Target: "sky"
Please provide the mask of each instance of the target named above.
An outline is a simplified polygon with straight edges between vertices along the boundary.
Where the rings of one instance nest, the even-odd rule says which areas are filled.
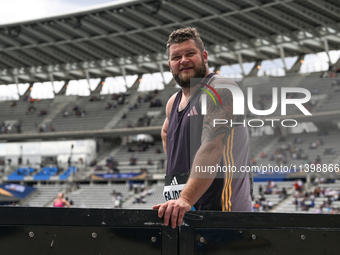
[[[0,0],[0,24],[6,24],[14,22],[18,22],[47,17],[67,13],[72,12],[76,12],[83,9],[108,3],[112,3],[116,1],[113,0]]]
[[[74,12],[80,11],[86,9],[103,6],[118,1],[106,0],[0,0],[0,25],[36,19]],[[307,55],[301,68],[301,72],[313,72],[327,70],[328,66],[327,61],[329,61],[325,52],[311,55]],[[262,67],[258,74],[260,76],[267,75],[280,76],[284,75],[282,59],[274,59],[276,60],[262,61]],[[53,90],[57,93],[63,84],[54,84],[54,88],[49,84],[35,84],[31,95],[38,98],[54,98]],[[18,91],[20,95],[26,91],[28,84],[19,86],[19,91],[17,85],[0,86],[0,101],[5,100],[18,99]],[[162,89],[163,85],[159,78],[158,74],[144,76],[140,85],[140,90],[152,90],[156,88]],[[90,94],[90,89],[93,89],[93,84],[88,84],[88,86],[84,86],[84,82],[76,82],[69,86],[66,95],[72,95],[77,94],[85,96]],[[225,66],[221,68],[221,74],[231,78],[241,78],[241,67],[237,64],[230,66]],[[103,93],[123,92],[125,88],[124,85],[118,88],[108,86],[103,89]],[[333,64],[340,56],[340,51],[334,51],[330,53]],[[295,62],[296,58],[286,58],[286,64],[288,68]],[[252,68],[253,64],[245,63],[244,67],[246,74]],[[171,79],[171,73],[165,73],[166,80]]]

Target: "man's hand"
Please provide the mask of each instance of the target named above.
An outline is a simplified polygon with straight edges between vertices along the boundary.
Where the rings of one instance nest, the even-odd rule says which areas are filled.
[[[153,206],[153,209],[158,209],[158,217],[161,217],[160,218],[164,216],[164,224],[166,227],[169,223],[170,218],[171,216],[171,223],[172,229],[176,227],[177,224],[179,227],[182,223],[183,219],[185,213],[191,210],[192,206],[193,205],[190,205],[189,201],[183,198],[179,198],[176,200],[170,200],[165,203]]]

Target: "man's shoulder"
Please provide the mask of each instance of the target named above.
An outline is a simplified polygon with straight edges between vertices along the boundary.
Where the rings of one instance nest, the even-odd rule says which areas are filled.
[[[175,100],[175,99],[179,92],[177,92],[173,94],[169,99],[167,103],[167,108],[169,104],[170,107],[171,106],[172,106]]]
[[[217,84],[229,84],[234,85],[238,87],[239,87],[237,83],[230,79],[224,76],[217,74],[215,74],[212,78],[212,80],[210,82],[211,85],[213,86]]]
[[[169,99],[166,106],[166,114],[168,118],[170,115],[171,110],[173,106],[175,99],[179,92],[177,92],[173,94]]]
[[[176,97],[179,92],[178,90],[177,92],[172,95],[169,99],[168,102],[170,101],[174,101]]]

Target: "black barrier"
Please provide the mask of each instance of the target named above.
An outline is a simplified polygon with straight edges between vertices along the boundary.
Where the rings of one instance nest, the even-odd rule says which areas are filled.
[[[340,226],[340,215],[300,214],[266,213],[242,213],[220,212],[191,212],[186,214],[184,225],[180,230],[179,241],[179,254],[207,254],[211,255],[228,254],[252,254],[281,254],[285,255],[302,254],[306,254],[310,255],[315,254],[339,254]]]
[[[45,254],[77,254],[102,254],[145,254],[149,255],[156,254],[182,255],[199,254],[310,254],[339,254],[337,245],[340,238],[340,215],[290,214],[249,213],[197,212],[187,213],[181,227],[173,229],[162,224],[162,219],[157,218],[157,211],[148,210],[88,209],[1,207],[0,212],[0,253],[5,255],[10,254],[30,254],[34,255]]]
[[[66,255],[77,255],[94,254],[98,255],[115,254],[139,254],[143,255],[162,254],[168,254],[170,255],[178,253],[178,229],[172,229],[168,227],[163,227],[161,219],[157,218],[157,211],[129,210],[58,208],[4,207],[0,209],[0,254],[7,255],[12,255],[16,254],[25,255],[55,254]]]

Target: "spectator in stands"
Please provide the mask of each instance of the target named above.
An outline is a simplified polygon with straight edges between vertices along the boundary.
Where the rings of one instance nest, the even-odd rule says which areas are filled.
[[[115,164],[113,167],[113,173],[115,174],[119,174],[120,172],[120,171]]]
[[[260,207],[261,207],[260,201],[256,200],[256,201],[253,208],[255,212],[259,212],[260,211]]]
[[[263,195],[263,186],[261,185],[259,185],[259,194],[262,195]]]
[[[299,205],[299,201],[297,196],[296,195],[293,203],[295,204],[295,209],[297,212]]]
[[[140,197],[139,196],[135,196],[135,200],[134,200],[133,204],[139,204],[140,202]]]
[[[318,146],[320,146],[324,145],[323,139],[318,139],[316,142],[317,147]]]
[[[151,118],[149,117],[147,117],[147,119],[146,126],[150,126],[151,122]]]
[[[160,100],[158,99],[154,99],[152,100],[151,100],[150,104],[150,108],[157,107],[162,107],[162,104]]]
[[[68,117],[69,116],[69,112],[68,111],[64,111],[63,116],[64,117]]]
[[[301,144],[302,143],[302,139],[300,137],[296,137],[294,140],[294,144]]]
[[[317,147],[316,142],[313,142],[309,144],[309,149],[316,149]]]
[[[153,165],[153,163],[151,159],[149,158],[147,161],[147,165]]]
[[[323,154],[326,155],[335,155],[335,150],[332,148],[327,148],[325,149]]]
[[[119,96],[117,100],[117,104],[119,105],[123,105],[125,100],[124,97],[125,96]]]
[[[147,201],[146,197],[143,195],[142,195],[140,200],[142,204],[143,203],[146,203]]]
[[[113,195],[114,204],[114,208],[119,209],[123,208],[122,207],[123,200],[123,196],[121,192],[116,192],[114,189],[113,192],[110,194]]]
[[[47,111],[45,110],[40,110],[38,114],[40,116],[46,115],[47,113]]]
[[[267,209],[271,210],[273,207],[273,203],[268,200],[266,204],[267,205]]]
[[[264,194],[272,194],[272,188],[268,185],[266,185],[265,188]]]
[[[64,200],[64,196],[62,192],[61,191],[58,195],[58,196],[54,201],[53,206],[56,207],[66,207],[64,206],[70,207],[71,205],[65,198]]]
[[[69,157],[67,163],[68,163],[68,167],[72,166],[71,165],[71,157]]]
[[[137,159],[135,155],[132,155],[130,158],[130,165],[136,165],[136,161]]]
[[[137,126],[140,127],[144,126],[144,124],[145,118],[143,117],[139,117],[138,120]]]
[[[322,214],[323,210],[323,205],[320,205],[315,211],[316,214]]]
[[[116,199],[115,201],[114,199],[114,207],[115,209],[119,209],[120,207],[120,201]]]
[[[102,166],[98,164],[96,164],[95,169],[95,171],[101,171],[102,170]]]
[[[165,161],[164,159],[160,159],[158,163],[158,169],[164,169]]]
[[[112,104],[109,102],[107,102],[107,106],[106,104],[105,110],[108,110],[112,108],[113,104]]]
[[[0,130],[0,131],[2,134],[6,134],[8,131],[7,125],[3,122],[1,125]]]
[[[113,190],[111,193],[112,196],[115,196],[116,194],[116,190]]]
[[[321,164],[321,159],[320,155],[317,155],[316,159],[315,160],[315,165],[320,164]]]
[[[38,132],[40,133],[44,132],[44,128],[42,126],[38,126]]]
[[[329,76],[327,71],[322,73],[321,72],[320,78],[328,78]]]
[[[302,192],[302,188],[303,184],[301,180],[300,179],[296,181],[295,180],[294,186],[295,190],[299,192]]]
[[[129,105],[129,110],[131,111],[135,109],[136,109],[135,106],[136,105]]]
[[[280,198],[285,199],[287,196],[287,192],[284,186],[281,191],[279,196]]]
[[[267,157],[267,155],[262,151],[260,155],[261,160],[262,159]]]
[[[26,115],[27,115],[35,112],[36,108],[32,105],[31,105],[27,108]]]
[[[95,159],[93,159],[90,163],[89,165],[92,167],[93,167],[97,164],[97,160]]]
[[[106,165],[107,167],[111,167],[114,163],[114,158],[111,156],[107,158],[106,161]]]
[[[14,125],[15,129],[16,127],[17,133],[21,133],[21,120],[17,120],[19,121],[15,124]]]
[[[149,149],[149,145],[148,143],[144,141],[140,141],[137,146],[138,146],[138,152],[142,152],[143,150],[143,152]]]
[[[91,102],[96,101],[100,101],[100,99],[95,96],[93,96],[88,100]]]

